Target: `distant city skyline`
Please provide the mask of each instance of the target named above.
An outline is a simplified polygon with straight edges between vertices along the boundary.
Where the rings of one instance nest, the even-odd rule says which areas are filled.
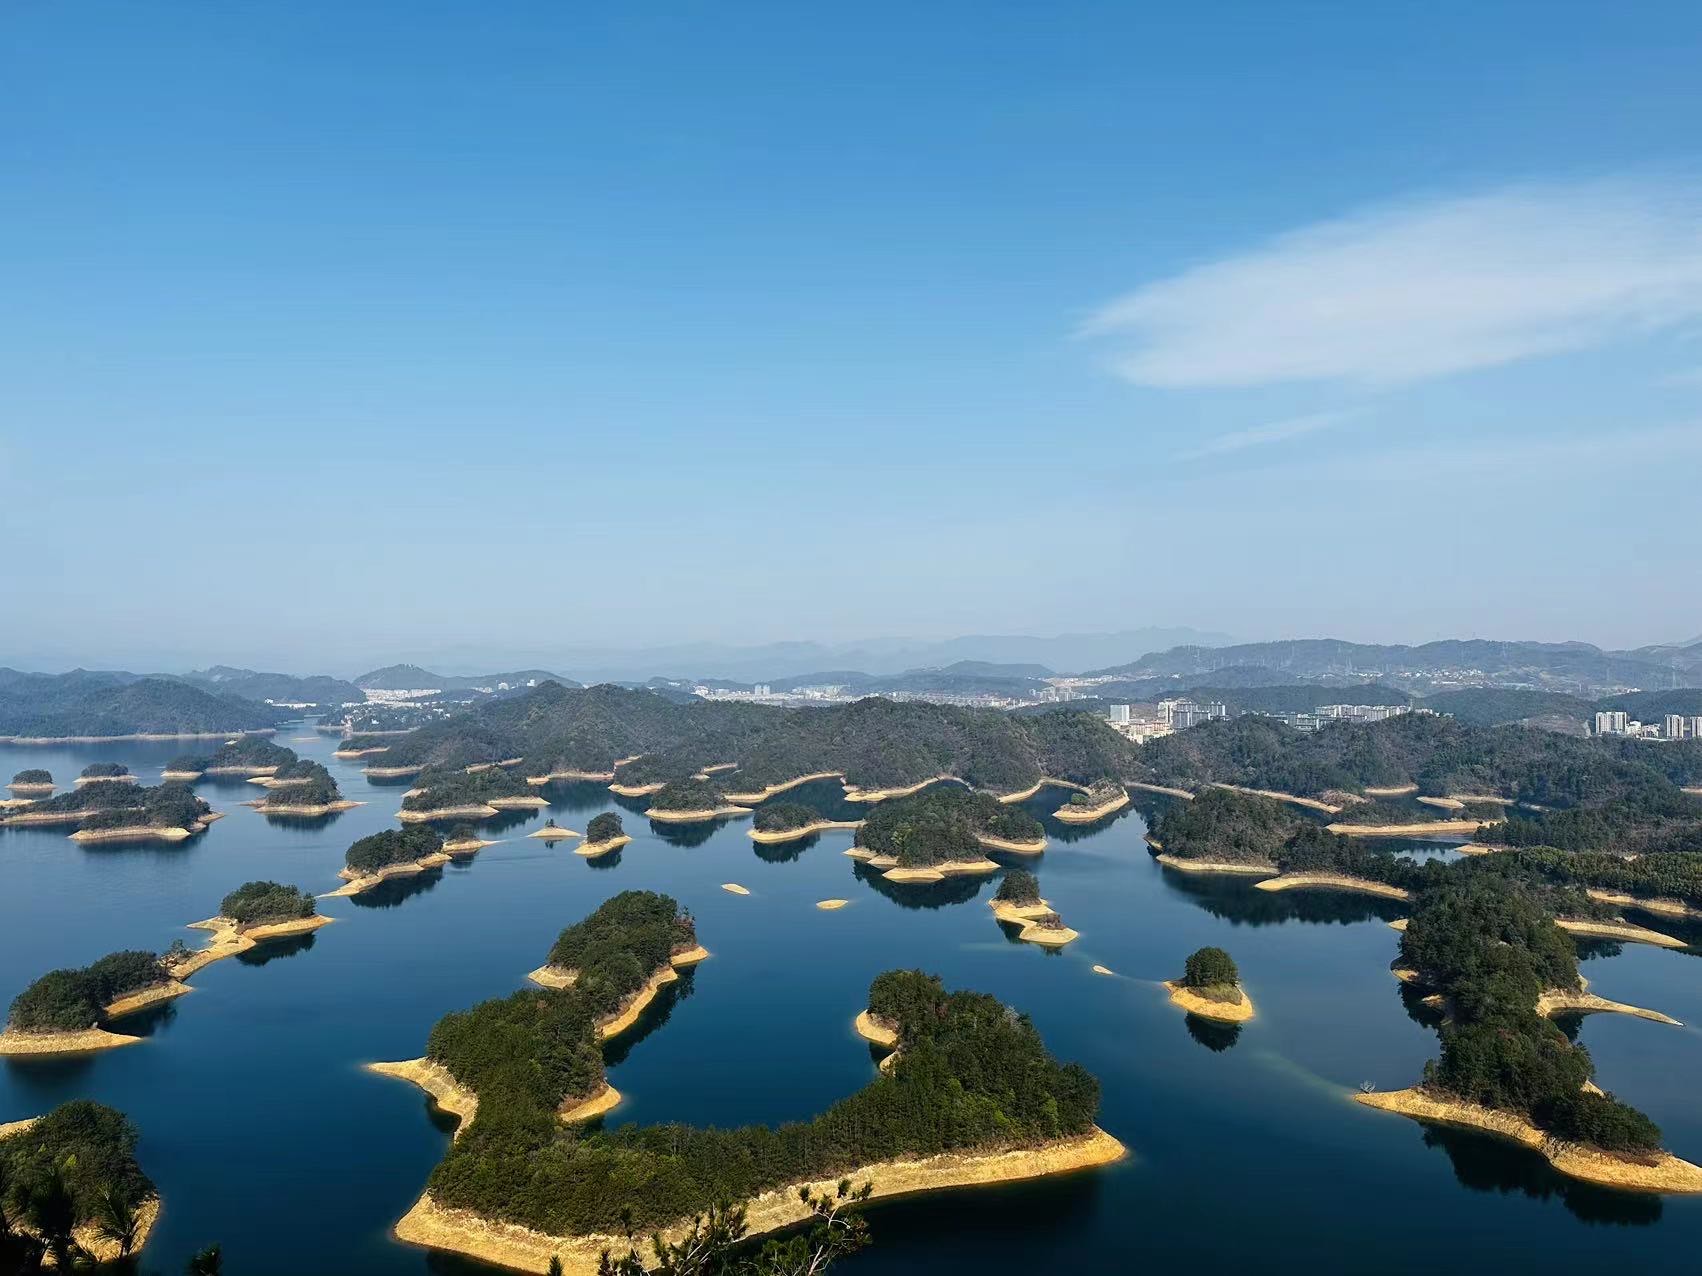
[[[1029,14],[962,3],[817,12],[771,3],[711,11],[523,5],[498,23],[476,9],[303,3],[210,8],[171,0],[155,6],[14,6],[0,63],[8,88],[0,256],[9,303],[0,314],[0,662],[178,667],[216,661],[312,671],[397,659],[499,664],[564,646],[1108,631],[1161,623],[1237,635],[1412,642],[1477,635],[1636,646],[1702,630],[1693,588],[1702,546],[1702,80],[1702,8],[1670,2],[1617,11],[1508,2],[1450,18],[1418,7],[1226,4],[1202,10],[1068,4]]]

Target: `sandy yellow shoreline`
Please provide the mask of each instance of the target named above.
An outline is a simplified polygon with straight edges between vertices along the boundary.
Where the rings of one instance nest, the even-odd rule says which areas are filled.
[[[1339,805],[1329,803],[1322,800],[1280,791],[1258,789],[1224,783],[1213,783],[1209,787],[1221,788],[1244,794],[1263,797],[1332,815],[1339,814],[1343,808]]]
[[[133,774],[127,772],[122,774],[112,775],[78,776],[74,781],[74,786],[79,788],[98,783],[120,783],[137,784],[138,778]]]
[[[118,1019],[191,992],[191,987],[175,978],[129,994],[114,1000],[103,1008],[103,1017],[109,1021]]]
[[[564,769],[549,772],[539,776],[530,776],[524,777],[527,784],[537,787],[556,781],[567,781],[610,782],[615,779],[615,770],[593,772],[575,769]],[[636,760],[636,758],[620,760],[626,762]]]
[[[670,955],[669,964],[657,970],[645,984],[627,1000],[620,1010],[599,1024],[600,1038],[605,1041],[631,1028],[663,987],[678,980],[677,970],[696,965],[711,955],[706,948],[698,946]],[[546,964],[528,973],[526,979],[543,987],[561,989],[573,986],[578,973]]]
[[[1168,992],[1171,1003],[1199,1017],[1227,1023],[1241,1023],[1249,1021],[1255,1017],[1255,1010],[1250,998],[1244,990],[1240,990],[1241,1000],[1236,1003],[1219,1002],[1200,995],[1177,981],[1163,981],[1162,985]]]
[[[188,924],[187,928],[212,932],[206,945],[192,952],[182,961],[170,968],[169,972],[174,979],[182,981],[214,962],[246,952],[266,942],[311,933],[333,922],[333,918],[317,914],[309,917],[251,927],[242,931],[231,918],[215,917]]]
[[[1419,787],[1415,782],[1401,785],[1389,786],[1368,786],[1363,789],[1363,793],[1366,797],[1375,798],[1388,798],[1404,796],[1416,793]]]
[[[499,811],[508,810],[541,809],[549,806],[549,800],[535,795],[495,797],[488,800],[487,804]]]
[[[474,837],[464,839],[444,840],[441,848],[444,853],[451,855],[464,855],[476,853],[489,846],[497,844],[497,840],[486,840]]]
[[[773,844],[802,839],[815,833],[832,830],[854,830],[861,827],[863,821],[837,821],[819,820],[797,828],[767,831],[755,829],[748,830],[748,835],[752,840],[761,844]]]
[[[1576,990],[1550,989],[1540,994],[1535,1007],[1538,1014],[1549,1018],[1560,1014],[1615,1013],[1673,1026],[1683,1027],[1680,1021],[1659,1011],[1607,999],[1588,991],[1588,983],[1584,980],[1584,987]]]
[[[856,1033],[865,1040],[879,1047],[890,1050],[896,1048],[899,1043],[899,1035],[896,1027],[865,1009],[855,1017],[853,1024]]]
[[[334,751],[332,756],[339,759],[348,760],[354,760],[389,752],[390,746],[375,746],[362,749],[339,749]]]
[[[1552,1139],[1520,1116],[1443,1096],[1431,1095],[1416,1087],[1392,1092],[1357,1093],[1352,1097],[1361,1105],[1427,1122],[1482,1131],[1513,1141],[1541,1154],[1557,1171],[1573,1178],[1620,1190],[1663,1193],[1702,1193],[1702,1168],[1662,1151],[1647,1165]]]
[[[1597,938],[1615,939],[1644,943],[1667,948],[1684,948],[1688,946],[1684,941],[1663,933],[1629,923],[1557,918],[1556,924],[1571,934]]]
[[[364,775],[370,779],[402,778],[419,774],[425,769],[424,764],[381,767],[364,767]]]
[[[613,1110],[623,1102],[623,1097],[619,1091],[605,1081],[602,1089],[592,1096],[570,1107],[565,1107],[558,1115],[564,1123],[580,1123],[597,1118]]]
[[[613,852],[630,843],[633,839],[628,835],[623,834],[613,838],[595,842],[587,841],[573,849],[575,854],[587,858],[595,858]]]
[[[275,734],[275,728],[245,731],[241,730],[191,733],[138,733],[121,735],[44,737],[0,736],[0,744],[39,745],[93,744],[138,741],[150,741],[155,742],[196,739],[230,740],[247,736],[270,736]]]
[[[608,790],[619,796],[634,798],[646,796],[657,792],[666,787],[665,782],[657,782],[639,785],[626,785],[616,782],[608,785]]]
[[[941,881],[950,876],[991,874],[999,871],[1000,865],[989,859],[943,861],[929,866],[907,867],[900,865],[894,856],[878,855],[864,861],[871,867],[884,869],[883,880],[898,883],[925,883]]]
[[[396,1062],[376,1062],[363,1065],[367,1071],[403,1080],[415,1085],[428,1095],[436,1108],[460,1118],[452,1137],[457,1138],[468,1128],[476,1116],[479,1102],[476,1093],[461,1086],[447,1069],[427,1058]]]
[[[1422,837],[1430,835],[1475,834],[1484,826],[1496,822],[1471,819],[1458,819],[1382,825],[1374,824],[1332,823],[1326,826],[1330,832],[1347,837]]]
[[[55,787],[52,782],[45,783],[14,783],[7,786],[10,792],[17,796],[28,797],[48,796],[54,793]]]
[[[814,781],[834,778],[843,779],[843,773],[836,771],[825,771],[802,775],[780,783],[767,785],[759,790],[735,793],[730,791],[724,795],[728,801],[744,805],[753,805],[781,793]]]
[[[944,1189],[1011,1182],[1111,1165],[1128,1154],[1125,1146],[1097,1126],[1091,1133],[1030,1149],[989,1153],[952,1153],[916,1160],[895,1160],[847,1169],[808,1184],[791,1184],[765,1192],[746,1204],[749,1237],[756,1238],[794,1226],[811,1217],[799,1198],[800,1189],[807,1186],[831,1196],[842,1178],[872,1183],[872,1199],[884,1199]],[[541,1272],[559,1255],[566,1276],[594,1276],[602,1250],[621,1248],[625,1238],[599,1234],[559,1238],[440,1205],[427,1193],[423,1195],[393,1229],[399,1241],[459,1253],[489,1263],[525,1272]],[[662,1230],[666,1238],[677,1239],[688,1226],[684,1223]]]
[[[1274,865],[1256,865],[1182,858],[1166,853],[1159,853],[1152,858],[1166,867],[1189,873],[1206,874],[1218,873],[1268,877],[1276,875],[1280,872]]]
[[[271,790],[304,786],[312,783],[311,777],[295,777],[281,779],[266,775],[249,777],[246,782],[253,785]]]
[[[0,823],[9,826],[48,826],[58,824],[79,823],[93,812],[85,810],[50,812],[30,812],[26,809],[24,813],[7,815]]]
[[[353,874],[352,870],[345,868],[338,873],[345,881],[345,885],[325,894],[322,898],[336,898],[357,895],[374,888],[388,878],[418,874],[449,862],[450,856],[440,852],[416,860],[386,866],[375,873],[366,875]]]
[[[547,825],[527,834],[527,837],[551,841],[574,837],[583,837],[582,833],[564,826],[554,825]]]
[[[234,765],[236,766],[209,767],[202,773],[206,775],[225,776],[256,777],[271,776],[280,768],[276,765],[270,766],[256,766]]]
[[[1327,873],[1294,873],[1268,878],[1254,883],[1254,888],[1262,891],[1275,892],[1293,889],[1316,888],[1335,889],[1370,894],[1406,902],[1412,898],[1410,891],[1388,884],[1341,874]]]
[[[244,805],[251,805],[263,815],[276,815],[310,817],[317,817],[352,809],[365,804],[363,802],[346,799],[341,799],[334,802],[322,804],[282,804],[265,801]]]
[[[1452,797],[1441,797],[1421,795],[1414,799],[1417,803],[1443,810],[1459,811],[1465,809],[1465,802]]]
[[[1128,794],[1123,792],[1107,802],[1095,807],[1084,807],[1067,803],[1057,809],[1054,813],[1054,818],[1066,823],[1091,823],[1127,806],[1130,801]]]
[[[1192,792],[1180,788],[1141,782],[1130,782],[1125,787],[1172,797],[1188,801],[1194,800],[1195,796]]]
[[[144,1038],[113,1033],[102,1029],[92,1027],[84,1030],[73,1032],[34,1033],[8,1029],[0,1032],[0,1057],[89,1053],[139,1044]]]
[[[500,813],[494,805],[485,804],[469,805],[421,810],[404,808],[398,811],[397,818],[404,823],[420,823],[446,819],[466,819],[479,820],[491,818]]]
[[[690,810],[665,810],[653,807],[643,812],[647,818],[665,822],[697,822],[748,815],[753,812],[747,807],[730,805],[721,807]]]
[[[729,893],[741,896],[749,896],[751,892],[741,884],[729,882],[721,884],[721,889]]]
[[[1591,899],[1621,907],[1627,907],[1674,918],[1702,918],[1702,911],[1692,907],[1677,899],[1636,896],[1590,888],[1585,891]]]
[[[153,826],[145,825],[123,826],[92,830],[80,829],[68,835],[69,840],[84,844],[118,841],[138,841],[145,840],[169,842],[182,842],[207,827],[199,821],[193,830],[175,826]]]
[[[202,778],[204,773],[200,771],[170,770],[161,770],[160,779],[165,782],[179,782],[188,783]]]
[[[1020,854],[1039,854],[1047,849],[1047,841],[1044,836],[1026,841],[1010,840],[984,834],[977,834],[978,843],[985,848]]]
[[[815,906],[818,910],[827,911],[836,911],[849,905],[850,901],[842,898],[831,898],[818,901]]]
[[[962,782],[960,778],[947,773],[941,773],[908,786],[880,789],[865,789],[846,783],[843,796],[845,800],[860,803],[873,803],[910,795],[936,783],[947,781],[955,781]]]

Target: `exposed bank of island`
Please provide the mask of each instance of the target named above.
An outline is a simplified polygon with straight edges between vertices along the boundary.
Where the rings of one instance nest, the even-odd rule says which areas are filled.
[[[49,1265],[60,1272],[133,1259],[145,1246],[159,1214],[159,1199],[154,1185],[135,1160],[137,1134],[128,1119],[114,1109],[85,1099],[66,1102],[42,1117],[0,1127],[0,1180],[8,1189],[0,1224],[0,1270],[23,1273]],[[32,1208],[14,1209],[16,1203],[38,1203]]]
[[[556,992],[527,992],[444,1019],[432,1033],[428,1057],[477,1098],[476,1113],[433,1173],[427,1191],[396,1227],[400,1239],[523,1270],[542,1271],[558,1256],[566,1274],[592,1276],[604,1251],[620,1247],[628,1228],[675,1236],[716,1200],[748,1201],[751,1236],[764,1235],[804,1220],[798,1188],[848,1177],[872,1182],[874,1197],[1012,1180],[1101,1166],[1126,1154],[1120,1142],[1093,1125],[1100,1095],[1097,1081],[1077,1065],[1060,1065],[1048,1055],[1030,1021],[981,993],[947,993],[936,978],[900,970],[879,976],[869,990],[868,1013],[892,1028],[900,1057],[866,1087],[813,1120],[774,1128],[702,1129],[678,1125],[585,1131],[561,1120],[564,1109],[605,1086],[595,1025],[619,986],[578,984]],[[623,983],[638,977],[644,959],[628,951]]]
[[[32,797],[50,795],[55,787],[51,771],[39,768],[27,768],[15,773],[8,788],[15,795],[21,797]]]
[[[345,866],[338,875],[347,883],[329,894],[335,897],[361,894],[374,888],[389,878],[417,874],[447,863],[451,857],[443,851],[443,839],[437,831],[427,826],[413,826],[401,829],[388,829],[362,838],[350,845],[345,856]]]
[[[972,792],[958,784],[941,784],[904,798],[890,800],[873,808],[857,830],[854,845],[847,853],[895,882],[936,882],[955,874],[980,874],[997,872],[999,865],[985,856],[984,847],[1017,844],[1029,850],[1045,846],[1040,822],[1020,808],[1004,805],[988,794]]]
[[[1251,999],[1240,986],[1238,967],[1223,948],[1207,946],[1197,950],[1187,958],[1182,979],[1164,982],[1172,1003],[1194,1015],[1220,1022],[1242,1023],[1252,1019],[1255,1013]]]
[[[415,785],[404,798],[399,818],[407,823],[447,819],[474,820],[494,817],[504,810],[544,808],[548,800],[529,791],[523,778],[504,768],[492,766],[473,771],[445,768],[430,768],[421,773]]]
[[[1166,865],[1189,871],[1237,873],[1267,877],[1255,885],[1264,891],[1309,888],[1356,891],[1397,899],[1408,899],[1435,866],[1421,867],[1410,860],[1331,833],[1276,799],[1214,786],[1203,791],[1194,802],[1172,806],[1156,823],[1151,841],[1162,849],[1157,858]]]
[[[645,815],[650,819],[668,822],[697,822],[751,814],[750,808],[733,804],[712,782],[687,779],[665,783],[655,792]]]
[[[1520,879],[1502,856],[1457,864],[1421,894],[1402,935],[1398,967],[1415,983],[1434,989],[1449,1012],[1440,1029],[1442,1048],[1439,1060],[1427,1064],[1420,1085],[1411,1090],[1357,1095],[1358,1102],[1420,1119],[1475,1128],[1515,1140],[1540,1152],[1563,1174],[1612,1187],[1659,1192],[1702,1192],[1702,1169],[1662,1150],[1659,1129],[1645,1115],[1592,1086],[1593,1064],[1587,1052],[1575,1046],[1540,1012],[1546,995],[1576,996],[1584,991],[1571,938],[1553,924],[1555,909],[1571,907],[1581,893]]]
[[[453,856],[464,856],[474,854],[489,846],[496,844],[495,840],[481,838],[475,828],[469,824],[454,825],[444,834],[441,849],[444,853]]]
[[[1006,872],[990,904],[998,921],[1018,928],[1018,939],[1048,947],[1061,947],[1080,937],[1078,932],[1065,926],[1056,911],[1040,894],[1038,879],[1032,873],[1022,869],[1011,869]]]
[[[266,816],[316,818],[351,809],[362,804],[344,797],[336,781],[322,764],[300,759],[283,767],[265,782],[269,790],[263,799],[250,804]]]
[[[130,949],[109,954],[85,968],[62,968],[40,976],[13,1000],[4,1032],[0,1032],[0,1056],[85,1053],[136,1044],[141,1038],[110,1031],[110,1023],[121,1016],[189,991],[176,978],[169,964],[172,956]]]
[[[575,853],[583,857],[595,858],[617,850],[632,840],[625,832],[619,815],[613,812],[603,812],[592,818],[587,827],[585,841],[575,849]]]
[[[271,775],[298,759],[293,750],[257,736],[244,736],[225,745],[207,758],[200,769],[204,775],[250,777]]]
[[[248,951],[264,943],[312,933],[334,919],[317,914],[315,897],[300,888],[267,880],[248,882],[222,899],[218,913],[212,918],[189,924],[189,928],[211,932],[203,948],[167,954],[167,968],[175,980],[185,980],[207,965]]]
[[[1137,749],[1094,715],[1065,711],[1025,717],[985,710],[871,699],[815,710],[732,703],[675,703],[649,691],[613,687],[569,688],[548,681],[532,689],[423,726],[406,736],[380,741],[390,750],[381,760],[383,774],[412,774],[426,767],[460,768],[520,758],[519,773],[540,784],[551,778],[604,778],[627,792],[661,793],[652,786],[718,777],[717,804],[741,805],[739,797],[767,797],[811,777],[841,776],[851,795],[864,798],[896,794],[942,776],[956,776],[976,788],[998,793],[1022,792],[1047,776],[1085,786],[1097,780],[1135,778]]]
[[[219,816],[182,784],[167,784],[155,787],[107,783],[89,785],[30,803],[27,807],[7,815],[0,823],[19,826],[75,824],[80,827],[71,837],[80,842],[143,840],[181,841],[202,830]]]
[[[583,986],[592,993],[617,985],[621,996],[599,996],[596,1027],[601,1038],[608,1039],[633,1026],[662,987],[677,980],[676,969],[697,965],[710,955],[697,941],[694,921],[671,896],[647,891],[626,891],[610,898],[584,920],[563,930],[552,947],[545,965],[529,973],[529,980],[551,990]],[[642,979],[635,983],[631,963],[636,960]]]
[[[813,808],[802,804],[788,802],[765,805],[757,808],[748,834],[753,840],[763,844],[776,844],[800,839],[822,831],[860,828],[861,820],[835,821],[826,819]]]
[[[73,783],[79,787],[91,784],[106,782],[136,784],[137,779],[124,764],[112,762],[96,762],[85,767]]]
[[[563,826],[558,825],[552,816],[542,827],[529,833],[528,837],[551,841],[567,838],[582,836],[579,832]]]
[[[1109,780],[1099,780],[1084,790],[1072,793],[1067,801],[1054,814],[1058,820],[1068,823],[1092,823],[1126,806],[1130,800],[1122,784]]]

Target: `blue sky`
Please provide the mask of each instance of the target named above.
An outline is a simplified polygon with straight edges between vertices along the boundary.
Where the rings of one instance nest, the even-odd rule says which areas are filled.
[[[640,5],[295,3],[13,4],[0,43],[0,386],[0,662],[145,664],[224,659],[306,669],[480,644],[500,652],[560,644],[1076,631],[1186,623],[1251,638],[1324,634],[1389,641],[1476,634],[1637,644],[1702,632],[1702,76],[1702,9],[1690,4],[1302,5]]]

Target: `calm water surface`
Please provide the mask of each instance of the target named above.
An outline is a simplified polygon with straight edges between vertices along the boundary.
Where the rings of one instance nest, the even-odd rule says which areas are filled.
[[[1087,831],[1047,821],[1052,848],[1032,862],[1048,897],[1083,938],[1056,955],[1009,939],[985,906],[997,879],[894,888],[844,857],[849,831],[777,847],[755,847],[742,823],[667,829],[594,784],[551,787],[552,809],[489,823],[504,840],[473,858],[370,897],[324,901],[333,927],[199,972],[192,993],[128,1029],[150,1034],[144,1045],[81,1059],[0,1063],[0,1122],[37,1114],[71,1097],[93,1097],[126,1111],[141,1130],[140,1157],[166,1203],[143,1269],[176,1273],[196,1248],[220,1241],[233,1276],[296,1276],[303,1271],[407,1274],[487,1270],[395,1244],[387,1230],[417,1195],[449,1138],[416,1089],[360,1070],[365,1061],[418,1057],[437,1017],[518,987],[562,928],[623,888],[663,889],[691,908],[712,958],[658,1002],[641,1029],[611,1048],[611,1080],[628,1099],[611,1120],[733,1123],[804,1118],[868,1081],[874,1062],[849,1026],[877,972],[921,966],[955,986],[991,992],[1032,1016],[1054,1053],[1086,1064],[1104,1083],[1101,1123],[1131,1147],[1131,1160],[1107,1171],[1060,1181],[897,1202],[873,1212],[877,1246],[845,1267],[860,1274],[984,1272],[1029,1264],[1099,1271],[1129,1259],[1219,1269],[1432,1272],[1437,1232],[1449,1235],[1455,1267],[1584,1270],[1606,1263],[1685,1263],[1702,1245],[1702,1201],[1630,1197],[1568,1185],[1531,1154],[1475,1137],[1440,1133],[1350,1103],[1354,1087],[1408,1085],[1437,1046],[1388,973],[1400,905],[1333,893],[1262,894],[1242,880],[1176,875],[1150,860],[1135,807]],[[173,847],[77,847],[61,829],[0,829],[0,999],[7,1001],[41,972],[126,947],[163,948],[242,881],[266,877],[328,891],[352,839],[393,824],[403,786],[368,784],[356,764],[332,760],[333,739],[286,727],[277,739],[327,764],[361,807],[315,826],[276,824],[237,804],[262,792],[238,780],[196,786],[226,817],[198,839]],[[1702,1160],[1702,1041],[1696,1031],[1597,1015],[1575,1025],[1607,1087],[1654,1116],[1678,1155]],[[1702,968],[1691,953],[1603,944],[1583,964],[1595,990],[1702,1024]],[[1208,942],[1231,950],[1260,1015],[1238,1032],[1201,1025],[1172,1008],[1156,985]],[[149,779],[183,744],[0,748],[0,771],[45,765],[63,786],[91,760],[119,760]],[[620,809],[634,843],[598,862],[523,836],[550,816],[575,829],[600,810]],[[833,807],[839,787],[828,781],[791,796]],[[1043,816],[1060,798],[1044,792],[1028,808]],[[853,901],[835,914],[813,907],[829,896]]]

